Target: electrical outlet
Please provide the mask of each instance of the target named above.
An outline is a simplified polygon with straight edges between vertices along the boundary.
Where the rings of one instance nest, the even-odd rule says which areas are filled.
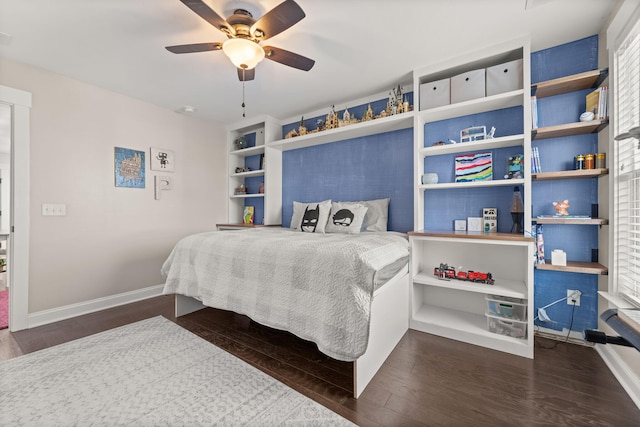
[[[567,292],[567,304],[570,305],[580,306],[580,301],[581,291],[577,290],[572,290],[568,289]]]

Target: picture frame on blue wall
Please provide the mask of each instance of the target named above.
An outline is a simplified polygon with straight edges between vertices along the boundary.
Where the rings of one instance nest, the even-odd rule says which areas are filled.
[[[136,150],[119,147],[114,148],[115,187],[136,188],[145,188],[145,152]]]

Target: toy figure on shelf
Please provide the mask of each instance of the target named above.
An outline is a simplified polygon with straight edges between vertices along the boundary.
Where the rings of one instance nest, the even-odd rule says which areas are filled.
[[[304,118],[302,115],[300,122],[298,130],[298,135],[306,135],[308,132],[307,128],[304,123]]]
[[[368,106],[362,118],[362,121],[369,121],[374,119],[374,113],[370,103]]]
[[[333,105],[332,104],[331,110],[327,115],[324,128],[325,130],[337,128],[338,126],[338,116]]]
[[[555,210],[557,211],[556,215],[559,216],[568,216],[569,214],[567,209],[570,207],[568,200],[564,199],[566,200],[564,200],[560,202],[552,202],[553,205]]]

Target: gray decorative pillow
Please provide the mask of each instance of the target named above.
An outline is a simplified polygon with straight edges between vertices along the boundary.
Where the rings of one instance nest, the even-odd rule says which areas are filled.
[[[390,198],[385,198],[383,199],[378,199],[354,202],[341,202],[346,205],[362,205],[367,207],[368,209],[362,225],[361,231],[387,231],[388,217],[388,209]]]
[[[347,233],[351,234],[360,233],[363,221],[368,209],[366,206],[352,203],[332,203],[331,210],[326,228],[326,233]]]
[[[305,232],[311,232],[324,233],[331,207],[331,200],[324,200],[326,201],[311,203],[302,203],[294,201],[293,204],[293,213],[290,228]]]

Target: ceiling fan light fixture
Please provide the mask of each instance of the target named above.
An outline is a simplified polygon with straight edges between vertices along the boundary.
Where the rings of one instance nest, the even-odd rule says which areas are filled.
[[[238,38],[233,38],[225,41],[222,46],[223,51],[237,68],[251,69],[255,68],[258,63],[264,59],[265,55],[264,49],[258,44],[248,39]]]

